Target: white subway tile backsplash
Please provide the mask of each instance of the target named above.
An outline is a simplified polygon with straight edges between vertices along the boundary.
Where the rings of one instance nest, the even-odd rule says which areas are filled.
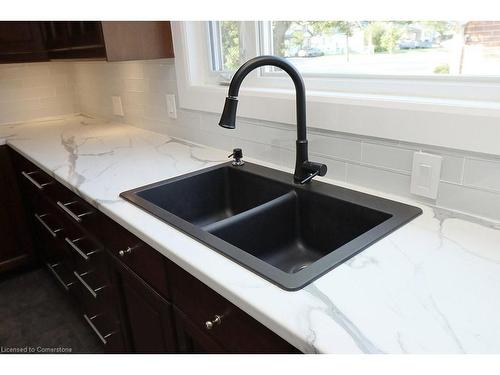
[[[125,91],[130,92],[143,92],[147,91],[147,81],[143,79],[139,79],[134,78],[130,79],[124,79],[123,84],[124,82],[124,87]]]
[[[144,76],[151,80],[166,80],[175,81],[176,79],[174,66],[173,62],[168,62],[165,59],[164,62],[152,62],[144,64]]]
[[[23,77],[24,64],[6,64],[0,66],[0,81],[2,81],[12,79],[19,79]]]
[[[444,154],[443,157],[441,173],[441,180],[448,182],[457,183],[457,184],[461,183],[462,179],[464,164],[464,157],[453,156]]]
[[[229,151],[235,147],[242,147],[246,156],[268,161],[292,169],[294,165],[296,130],[293,125],[239,118],[237,128],[231,131],[218,127],[218,115],[177,108],[178,119],[168,118],[165,99],[166,94],[178,95],[173,59],[152,61],[136,61],[120,63],[109,63],[101,61],[0,65],[0,123],[28,120],[34,118],[80,111],[92,115],[124,121],[134,125]],[[500,208],[500,181],[500,160],[486,156],[479,156],[463,152],[416,144],[411,144],[315,129],[311,127],[308,131],[310,159],[329,165],[327,177],[403,196],[410,196],[410,174],[413,151],[429,151],[443,157],[441,178],[436,205],[498,219]],[[111,96],[121,96],[123,103],[124,117],[114,118],[112,114]],[[383,122],[380,118],[375,125],[383,127]]]
[[[33,76],[40,76],[49,75],[50,73],[49,64],[45,63],[46,64],[41,64],[32,63],[28,64],[25,64],[24,67],[22,75],[26,77]]]
[[[255,142],[267,144],[277,147],[288,149],[295,149],[296,134],[296,130],[292,129],[287,130],[246,121],[240,121],[238,118],[236,129],[232,130],[223,129],[218,126],[219,118],[218,116],[214,116],[212,121],[206,123],[210,128],[217,129],[220,131],[234,133],[234,137],[241,139],[249,139]]]
[[[39,87],[49,87],[68,86],[68,73],[61,73],[59,74],[53,73],[49,74],[40,76],[35,76],[23,79],[23,87],[27,88],[27,89]]]
[[[164,79],[150,79],[149,82],[149,92],[157,94],[164,94],[168,92],[177,92],[177,89],[175,81],[168,80]]]
[[[407,149],[389,146],[381,144],[370,143],[362,142],[362,161],[373,165],[406,172],[410,172],[412,168],[413,151]]]
[[[328,169],[326,177],[332,179],[346,182],[347,167],[347,163],[340,161],[328,158],[312,153],[310,153],[310,159],[315,162],[323,163],[323,164],[327,165]],[[292,158],[295,157],[293,152]]]
[[[117,63],[117,71],[119,76],[128,79],[132,78],[133,79],[144,79],[144,65],[139,62],[133,61],[131,62]]]
[[[1,86],[0,90],[18,89],[21,88],[26,87],[26,84],[29,83],[24,80],[19,78],[20,79],[8,79],[0,80],[0,84]]]
[[[16,64],[0,65],[0,124],[23,121],[43,117],[57,116],[77,112],[77,107],[75,93],[73,85],[73,73],[72,64],[68,62],[50,62],[50,63]]]
[[[471,188],[445,182],[441,182],[440,184],[437,204],[442,207],[461,211],[481,216],[495,220],[500,220],[500,194],[475,188]]]
[[[362,165],[347,163],[347,173],[346,178],[347,182],[372,188],[378,190],[402,196],[409,196],[410,188],[410,176],[405,174],[398,173]]]
[[[466,158],[465,161],[463,181],[464,185],[493,190],[500,192],[500,161],[492,161],[470,158]]]
[[[331,137],[322,133],[320,134],[311,132],[308,137],[309,149],[314,152],[344,160],[353,161],[361,161],[361,142],[339,137]]]

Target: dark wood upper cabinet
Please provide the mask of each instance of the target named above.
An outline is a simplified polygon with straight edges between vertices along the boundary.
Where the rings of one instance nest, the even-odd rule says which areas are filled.
[[[54,59],[89,58],[105,58],[106,56],[104,41],[102,33],[101,22],[93,21],[48,21],[41,22],[43,35],[49,58]]]
[[[49,58],[44,44],[43,33],[39,22],[2,21],[0,24],[0,62],[5,63],[15,63],[26,62],[45,61]]]
[[[106,49],[107,59],[109,61],[142,60],[174,57],[171,29],[170,21],[149,21],[145,22],[139,21],[132,22],[112,21],[107,22],[102,22],[102,27]]]
[[[25,62],[45,61],[53,59],[105,59],[109,61],[144,60],[174,57],[170,21],[50,21],[34,22],[0,22],[0,63]]]

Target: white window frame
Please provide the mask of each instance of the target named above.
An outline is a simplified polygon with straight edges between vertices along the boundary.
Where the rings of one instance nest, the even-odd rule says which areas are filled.
[[[415,76],[331,75],[327,77],[323,75],[305,74],[304,78],[307,90],[307,108],[308,126],[323,129],[422,144],[500,155],[500,77],[438,76]],[[195,21],[178,21],[172,23],[180,108],[216,113],[221,113],[228,87],[217,84],[217,76],[211,69],[207,22]],[[249,74],[241,87],[238,114],[243,117],[291,124],[295,124],[295,96],[290,79],[282,74],[262,70]],[[259,30],[257,22],[244,22],[243,61],[260,53],[258,48]]]

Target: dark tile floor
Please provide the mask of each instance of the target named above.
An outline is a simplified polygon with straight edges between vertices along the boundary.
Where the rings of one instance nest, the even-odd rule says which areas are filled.
[[[70,348],[72,353],[99,353],[103,351],[98,340],[84,322],[69,300],[67,295],[63,292],[45,269],[30,270],[17,276],[0,281],[0,352],[5,352],[5,348],[20,347],[42,348]]]

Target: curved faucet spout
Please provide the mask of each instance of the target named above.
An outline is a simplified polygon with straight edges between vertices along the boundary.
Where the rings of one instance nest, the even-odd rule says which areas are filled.
[[[249,73],[257,68],[264,66],[274,66],[279,68],[286,72],[291,78],[295,86],[296,98],[297,141],[296,142],[296,163],[294,177],[295,183],[307,183],[316,175],[322,176],[326,174],[326,164],[316,168],[316,163],[312,163],[308,161],[307,135],[306,126],[306,105],[305,86],[302,77],[296,68],[284,58],[273,56],[260,56],[250,60],[245,63],[237,70],[232,79],[229,88],[223,111],[219,123],[220,126],[230,129],[234,129],[236,125],[236,116],[239,90],[243,80]]]
[[[240,87],[245,77],[252,71],[263,66],[274,66],[279,68],[286,72],[291,78],[294,84],[296,93],[296,109],[297,131],[297,138],[305,140],[306,138],[306,105],[305,86],[302,77],[296,68],[286,60],[282,58],[274,56],[259,56],[248,61],[239,68],[234,75],[231,81],[228,92],[228,98],[233,98],[237,100]]]

